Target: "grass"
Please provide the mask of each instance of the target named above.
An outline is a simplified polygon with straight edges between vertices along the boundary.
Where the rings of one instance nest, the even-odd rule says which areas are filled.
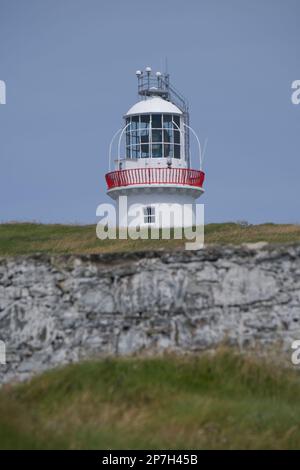
[[[213,356],[206,354],[186,357],[168,356],[160,358],[116,358],[85,362],[50,371],[23,384],[5,386],[0,392],[0,449],[300,449],[300,379],[299,372],[272,366],[263,361],[224,350]]]
[[[39,253],[59,254],[68,253],[80,253],[84,254],[148,250],[163,249],[182,249],[184,245],[184,240],[100,240],[96,236],[95,225],[80,226],[72,225],[25,223],[2,223],[0,227],[0,256]],[[281,225],[271,224],[253,225],[245,227],[235,223],[224,223],[220,224],[209,224],[205,226],[205,244],[237,244],[264,241],[271,243],[289,243],[300,242],[300,225]]]

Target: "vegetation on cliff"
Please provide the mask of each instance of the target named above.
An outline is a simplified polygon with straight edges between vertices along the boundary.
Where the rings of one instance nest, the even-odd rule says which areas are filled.
[[[0,225],[0,256],[24,254],[43,253],[58,254],[69,253],[84,254],[164,249],[180,249],[184,247],[185,240],[129,240],[99,240],[96,236],[96,225],[70,225],[27,223],[5,223]],[[289,243],[300,242],[300,225],[280,225],[276,224],[246,225],[242,223],[222,223],[218,224],[206,224],[205,229],[205,244],[230,244],[253,243],[263,241],[271,243]]]

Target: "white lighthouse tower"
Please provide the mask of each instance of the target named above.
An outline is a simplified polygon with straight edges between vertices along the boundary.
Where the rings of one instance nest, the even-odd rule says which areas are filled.
[[[144,72],[137,70],[139,101],[131,107],[124,117],[124,126],[116,132],[110,146],[110,166],[112,157],[112,150],[114,143],[117,148],[117,157],[114,161],[115,169],[106,174],[107,194],[116,201],[118,217],[120,227],[132,226],[161,228],[193,226],[195,218],[195,200],[204,193],[203,184],[205,175],[202,169],[202,158],[199,140],[196,134],[189,124],[189,116],[188,103],[174,88],[170,83],[168,74],[157,72],[154,76],[149,66]],[[199,150],[199,169],[191,169],[190,142],[190,130],[195,137]]]

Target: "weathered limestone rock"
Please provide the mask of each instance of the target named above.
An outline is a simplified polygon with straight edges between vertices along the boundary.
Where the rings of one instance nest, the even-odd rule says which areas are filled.
[[[197,252],[157,252],[125,254],[53,257],[42,255],[0,259],[0,339],[6,343],[7,355],[7,365],[0,365],[0,381],[5,382],[15,379],[24,379],[49,368],[85,358],[106,355],[122,355],[145,352],[152,354],[173,350],[180,352],[194,352],[214,348],[223,343],[243,348],[258,346],[263,349],[273,344],[280,344],[283,349],[289,349],[293,340],[300,339],[300,246],[267,246],[263,243],[238,247],[213,247]]]

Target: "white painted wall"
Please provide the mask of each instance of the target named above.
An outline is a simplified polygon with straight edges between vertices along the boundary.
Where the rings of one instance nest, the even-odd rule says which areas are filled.
[[[127,195],[127,212],[126,209],[126,202],[118,196],[117,201],[117,214],[120,227],[126,227],[132,225],[143,227],[149,226],[144,220],[144,207],[151,206],[155,208],[156,217],[155,224],[149,224],[156,228],[181,227],[188,227],[192,226],[194,222],[195,206],[195,198],[192,194],[165,192],[145,192],[147,191],[136,194],[131,194]],[[183,210],[183,205],[186,205],[184,211]],[[161,213],[161,217],[158,217],[159,213]],[[173,210],[173,216],[171,213]]]

